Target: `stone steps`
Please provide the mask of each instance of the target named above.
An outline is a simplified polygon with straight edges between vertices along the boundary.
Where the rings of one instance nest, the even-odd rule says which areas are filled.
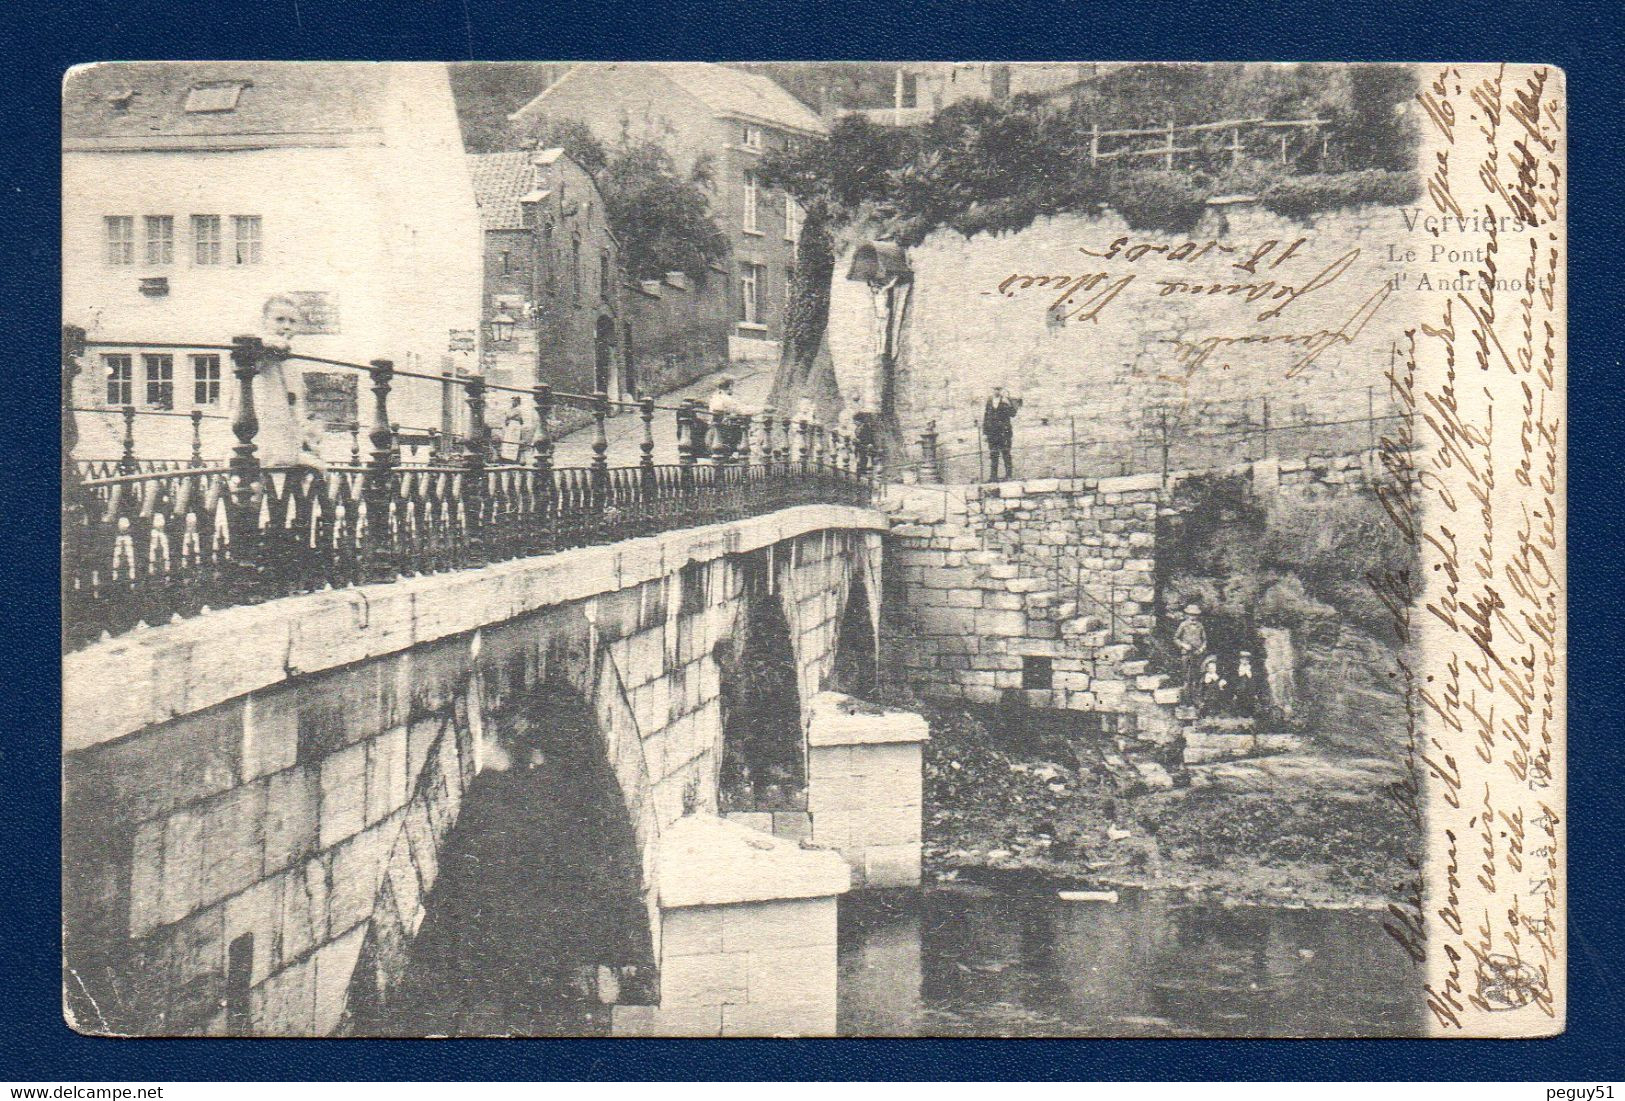
[[[972,525],[963,499],[916,489],[882,505],[891,517],[895,537],[921,541],[915,549],[945,552],[944,580],[951,574],[953,585],[980,593],[978,629],[1030,644],[1047,639],[1060,648],[1047,651],[1061,657],[1084,660],[1088,688],[1101,712],[1112,717],[1112,730],[1130,742],[1164,746],[1178,739],[1187,723],[1178,706],[1181,689],[1164,673],[1150,671],[1150,662],[1135,642],[1115,641],[1103,615],[1079,612],[1085,607],[1072,591],[1048,578],[1028,575],[1020,564],[985,546]],[[1016,486],[999,490],[1003,497],[1015,495]],[[1011,674],[994,672],[995,678]]]

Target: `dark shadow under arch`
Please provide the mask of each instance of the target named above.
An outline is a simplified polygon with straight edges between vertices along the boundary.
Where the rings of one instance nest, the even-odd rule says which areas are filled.
[[[655,976],[648,917],[640,895],[640,862],[635,839],[591,709],[572,688],[550,685],[538,688],[486,748],[486,766],[464,797],[462,812],[440,853],[438,876],[404,974],[386,1006],[354,1014],[358,1034],[577,1036],[608,1035],[611,1004],[649,1001],[641,986]]]
[[[789,626],[777,596],[768,590],[765,569],[745,569],[745,601],[733,637],[718,644],[715,655],[719,664],[723,741],[718,790],[721,811],[778,810],[804,810],[806,805],[806,768],[796,661]]]
[[[844,611],[839,624],[831,683],[836,691],[866,699],[873,699],[877,692],[876,638],[872,618],[868,588],[860,575],[854,575],[849,588]]]

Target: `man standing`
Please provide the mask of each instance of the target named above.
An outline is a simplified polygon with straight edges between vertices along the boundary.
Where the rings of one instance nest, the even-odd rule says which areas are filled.
[[[717,388],[710,399],[708,408],[718,448],[723,457],[732,458],[736,453],[740,445],[743,427],[739,419],[744,411],[733,391],[733,378],[725,376],[718,381]]]
[[[856,470],[859,475],[866,475],[869,471],[877,437],[874,414],[867,409],[860,396],[854,398],[851,415],[852,426],[851,431],[856,458]]]
[[[526,453],[531,442],[531,434],[521,395],[513,396],[502,426],[502,449],[501,460],[524,465],[527,457]]]
[[[1013,429],[1012,424],[1015,414],[1021,403],[1019,398],[1013,400],[1007,397],[1002,387],[996,387],[985,405],[983,421],[983,433],[988,445],[990,454],[990,481],[999,481],[1000,460],[1002,456],[1005,478],[1013,478],[1012,453]]]
[[[1185,694],[1184,701],[1187,705],[1195,705],[1199,699],[1198,689],[1201,682],[1204,656],[1207,650],[1207,640],[1205,630],[1200,618],[1201,608],[1196,602],[1184,606],[1184,618],[1175,630],[1174,642],[1180,653],[1183,666]]]

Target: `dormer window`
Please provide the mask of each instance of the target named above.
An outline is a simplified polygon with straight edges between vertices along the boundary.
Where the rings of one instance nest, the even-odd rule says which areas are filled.
[[[237,108],[241,94],[250,83],[245,81],[214,81],[194,84],[189,90],[183,108],[186,113],[220,113],[233,111]]]

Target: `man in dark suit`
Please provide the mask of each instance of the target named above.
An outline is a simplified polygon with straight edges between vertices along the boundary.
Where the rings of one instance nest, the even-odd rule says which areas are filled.
[[[988,445],[990,454],[990,481],[1000,480],[998,472],[1002,456],[1005,478],[1013,478],[1012,453],[1013,419],[1021,404],[1020,399],[1009,399],[1002,387],[996,387],[985,405],[983,421],[983,433]]]

